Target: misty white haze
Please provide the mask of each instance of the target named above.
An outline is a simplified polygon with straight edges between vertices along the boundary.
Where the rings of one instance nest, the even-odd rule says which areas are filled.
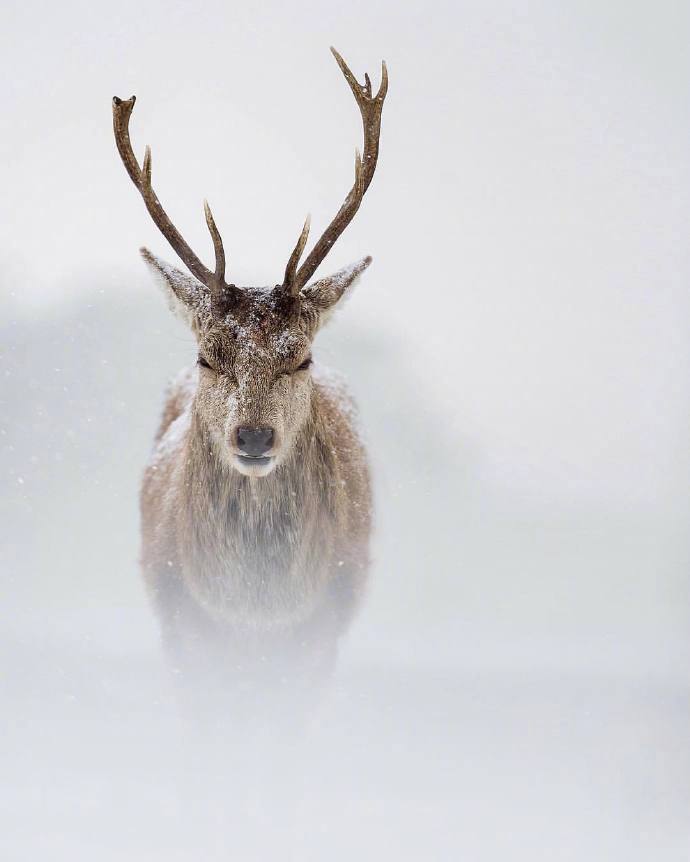
[[[688,433],[690,378],[688,225],[690,214],[688,7],[676,2],[466,3],[325,5],[313,2],[89,4],[6,3],[0,17],[3,102],[0,214],[2,532],[0,851],[1,859],[259,859],[686,860],[690,851]],[[349,189],[362,123],[327,47],[332,44],[377,86],[383,57],[390,72],[377,173],[356,218],[319,271],[322,275],[371,253],[373,263],[315,345],[315,359],[342,372],[357,400],[374,479],[375,523],[371,584],[365,604],[342,646],[337,672],[306,737],[285,745],[263,740],[238,755],[228,739],[206,738],[179,712],[138,568],[138,487],[169,379],[195,356],[194,338],[170,313],[137,254],[141,244],[177,264],[122,167],[112,138],[111,97],[138,95],[130,127],[136,152],[152,147],[156,189],[171,218],[207,264],[213,260],[201,204],[207,196],[225,241],[231,279],[239,284],[276,284],[307,212],[318,237]]]

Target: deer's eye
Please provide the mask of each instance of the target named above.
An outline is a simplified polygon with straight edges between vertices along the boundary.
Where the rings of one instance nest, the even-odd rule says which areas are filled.
[[[311,366],[313,361],[311,356],[308,356],[294,371],[300,371],[307,370]]]
[[[198,354],[197,363],[200,367],[206,368],[212,370],[212,366],[208,362],[202,354]]]

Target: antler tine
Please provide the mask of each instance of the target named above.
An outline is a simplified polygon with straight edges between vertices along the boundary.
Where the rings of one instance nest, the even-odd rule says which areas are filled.
[[[359,107],[363,122],[364,144],[363,157],[356,153],[355,168],[355,182],[338,212],[315,245],[296,274],[292,290],[296,293],[312,276],[359,209],[364,195],[370,184],[374,174],[378,157],[382,107],[388,88],[388,76],[386,64],[382,62],[381,84],[376,95],[372,96],[371,82],[367,73],[365,77],[365,85],[359,83],[342,57],[332,46],[331,51],[349,86]]]
[[[216,272],[211,272],[199,259],[166,214],[153,189],[151,182],[151,150],[147,145],[141,169],[132,149],[129,131],[129,121],[137,97],[133,96],[127,100],[122,100],[117,97],[113,97],[113,129],[118,152],[130,177],[142,196],[148,211],[156,225],[174,250],[190,271],[199,281],[208,287],[213,299],[226,295],[225,274],[225,254],[221,237],[207,203],[204,204],[207,225],[213,241],[216,260]]]
[[[297,271],[297,267],[307,241],[310,229],[311,217],[307,214],[300,236],[287,264],[282,287],[284,291],[291,295],[297,295],[299,292],[299,287],[295,287],[295,278]]]
[[[218,230],[209,205],[206,199],[204,201],[204,211],[207,225],[213,241],[216,264],[215,274],[215,283],[222,286],[225,282],[225,273],[226,261],[224,248],[222,238]]]

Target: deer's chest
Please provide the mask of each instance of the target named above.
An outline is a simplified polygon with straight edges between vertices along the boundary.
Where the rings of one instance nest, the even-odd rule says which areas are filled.
[[[200,517],[183,557],[185,579],[196,598],[215,616],[258,625],[272,625],[303,620],[314,607],[329,576],[333,546],[333,525],[327,513],[305,505],[299,506],[287,499],[268,505],[242,506],[232,499],[222,506],[216,506]]]

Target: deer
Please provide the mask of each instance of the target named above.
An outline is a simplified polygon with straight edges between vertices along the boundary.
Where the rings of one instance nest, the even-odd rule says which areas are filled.
[[[372,261],[369,256],[313,282],[311,278],[359,209],[377,166],[382,109],[388,88],[387,65],[382,61],[380,89],[374,94],[368,73],[361,85],[336,49],[330,48],[362,115],[364,152],[355,151],[355,180],[338,212],[300,265],[311,227],[308,215],[280,282],[272,287],[241,287],[227,281],[224,245],[207,200],[203,208],[215,255],[215,268],[209,270],[191,249],[164,210],[152,186],[151,150],[147,145],[141,166],[132,149],[128,125],[137,97],[112,99],[115,143],[127,173],[138,190],[153,221],[187,269],[187,274],[141,247],[140,252],[172,309],[190,328],[197,345],[196,363],[180,372],[169,387],[149,462],[145,468],[140,496],[142,575],[160,623],[163,646],[178,674],[198,675],[202,665],[213,665],[224,674],[247,680],[271,672],[271,679],[300,680],[311,686],[327,679],[335,666],[339,642],[360,607],[370,568],[372,493],[366,453],[357,429],[355,406],[344,385],[311,359],[314,338]]]

